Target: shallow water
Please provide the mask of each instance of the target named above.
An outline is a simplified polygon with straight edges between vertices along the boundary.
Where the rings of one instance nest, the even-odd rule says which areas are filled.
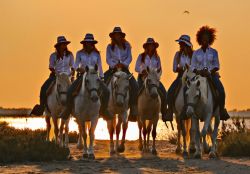
[[[46,129],[46,125],[45,118],[41,117],[37,118],[32,117],[22,118],[14,117],[16,118],[10,117],[0,117],[0,123],[1,121],[5,121],[10,124],[9,125],[19,129],[28,128],[33,130],[38,129]],[[176,122],[174,121],[173,120],[174,130],[173,132],[169,123],[168,124],[168,129],[165,124],[161,121],[163,120],[159,120],[157,130],[157,139],[160,140],[165,140],[169,137],[168,136],[177,131],[176,128]],[[109,139],[109,136],[106,121],[105,122],[102,118],[100,119],[99,119],[95,134],[96,139],[105,140]],[[137,140],[138,138],[138,133],[139,135],[137,123],[131,122],[129,122],[126,138],[128,140]],[[77,131],[78,133],[78,127],[76,123],[72,117],[70,120],[69,127],[69,131]],[[246,122],[247,128],[250,129],[250,119],[247,119]],[[231,121],[230,119],[227,123],[228,123],[232,122]]]

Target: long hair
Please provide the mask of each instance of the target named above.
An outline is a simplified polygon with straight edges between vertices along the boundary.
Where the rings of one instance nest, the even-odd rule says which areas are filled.
[[[145,48],[143,53],[141,53],[141,62],[144,63],[145,63],[145,59],[147,54],[149,54],[147,52],[147,48],[146,50]],[[156,47],[153,51],[153,55],[154,55],[159,59],[160,58],[157,52],[157,48]]]
[[[93,52],[94,51],[100,55],[100,51],[97,49],[95,45],[94,46]],[[83,43],[83,47],[82,51],[87,52],[86,47],[85,49],[86,46],[85,45],[87,44]]]
[[[196,38],[199,45],[202,45],[202,36],[204,35],[208,35],[209,41],[209,45],[212,45],[213,43],[216,39],[216,29],[214,28],[212,28],[208,26],[204,26],[200,28],[196,35]]]
[[[111,49],[113,52],[116,44],[113,38],[111,38],[111,44],[110,42],[111,48]],[[126,43],[130,43],[124,38],[122,38],[122,46],[125,51],[126,48]]]
[[[193,47],[191,46],[186,46],[188,45],[184,46],[187,48],[187,55],[191,61],[192,58],[193,52]],[[180,59],[183,52],[184,54],[184,51],[180,49],[178,53],[177,62],[180,63]]]
[[[58,59],[62,58],[64,55],[61,55],[59,50],[59,46],[54,47],[56,48],[56,52],[57,58]],[[66,49],[64,53],[63,54],[65,53],[66,56],[70,56],[68,55],[72,54],[72,52],[68,50],[67,46]]]

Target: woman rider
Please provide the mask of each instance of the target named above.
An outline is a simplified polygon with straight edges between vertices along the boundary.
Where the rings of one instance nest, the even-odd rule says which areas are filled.
[[[98,64],[98,70],[100,78],[103,80],[104,78],[100,53],[94,45],[98,43],[94,38],[93,34],[87,33],[89,34],[86,34],[84,39],[80,42],[83,46],[83,48],[77,52],[76,57],[76,61],[74,65],[74,69],[78,72],[77,78],[71,86],[68,91],[67,98],[67,108],[62,112],[61,117],[65,119],[67,119],[69,116],[72,110],[73,104],[73,99],[76,94],[73,95],[73,93],[77,93],[80,86],[82,82],[82,75],[84,74],[86,66],[93,67]],[[102,80],[101,82],[101,88],[102,92],[101,99],[101,107],[100,111],[102,116],[106,119],[110,119],[112,115],[108,112],[107,107],[110,93],[108,88],[106,86]]]
[[[139,88],[140,90],[143,86],[143,79],[146,75],[147,77],[147,67],[154,69],[157,69],[157,71],[161,76],[162,71],[161,62],[160,58],[157,52],[157,47],[158,49],[159,45],[157,42],[155,42],[153,38],[148,38],[146,42],[146,43],[143,44],[144,52],[139,55],[137,59],[136,64],[135,71],[138,72],[138,82]],[[160,82],[159,88],[159,92],[161,99],[161,109],[162,117],[165,117],[166,113],[166,99],[167,93],[162,83]]]
[[[210,79],[215,86],[219,93],[219,96],[217,97],[220,109],[220,119],[222,120],[226,120],[230,118],[230,117],[225,108],[225,91],[223,85],[220,80],[220,76],[218,72],[220,68],[218,54],[217,50],[211,47],[211,46],[214,42],[216,38],[216,30],[213,28],[208,27],[210,26],[204,26],[199,29],[199,30],[196,35],[196,38],[198,43],[201,47],[200,49],[196,50],[193,54],[191,65],[191,69],[192,69],[194,73],[207,77],[209,81]]]
[[[36,105],[33,109],[31,113],[31,115],[38,115],[38,116],[43,114],[45,107],[47,107],[47,91],[50,86],[55,82],[56,78],[56,73],[66,73],[70,78],[70,76],[74,76],[74,71],[73,67],[74,63],[74,58],[72,53],[68,50],[67,46],[70,42],[69,40],[68,42],[64,36],[60,36],[57,38],[57,42],[54,46],[56,50],[55,52],[51,54],[49,61],[49,69],[51,72],[49,77],[42,86],[40,92],[40,105]]]
[[[113,31],[109,35],[111,39],[111,43],[107,46],[106,57],[107,64],[109,65],[109,70],[106,71],[104,75],[105,81],[107,83],[108,83],[112,76],[117,70],[118,69],[120,69],[130,75],[129,66],[132,60],[131,49],[131,47],[129,43],[125,38],[126,34],[122,32],[121,28],[119,27],[115,27]],[[138,89],[138,85],[134,77],[132,76],[129,81],[130,85],[130,95],[129,99],[130,111],[129,120],[132,121],[136,121],[137,113],[137,101]]]
[[[168,91],[167,98],[167,106],[168,104],[167,114],[165,118],[163,116],[163,121],[172,121],[173,119],[173,112],[175,100],[175,98],[176,94],[180,91],[176,91],[179,87],[181,84],[181,79],[184,72],[186,68],[186,65],[190,65],[193,52],[191,40],[189,35],[183,35],[177,40],[175,41],[179,43],[180,50],[176,52],[176,53],[174,57],[173,66],[173,72],[178,74],[177,77],[171,85]]]

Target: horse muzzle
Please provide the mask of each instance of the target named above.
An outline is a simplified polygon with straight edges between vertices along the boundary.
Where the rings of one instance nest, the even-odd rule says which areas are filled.
[[[194,108],[192,106],[188,106],[186,112],[187,116],[189,117],[193,116],[195,112],[194,113]]]
[[[158,97],[158,93],[156,88],[152,88],[150,92],[151,99],[152,98],[154,99]]]

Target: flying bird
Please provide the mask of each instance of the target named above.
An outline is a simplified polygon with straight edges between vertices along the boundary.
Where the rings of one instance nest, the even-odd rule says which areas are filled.
[[[182,13],[186,14],[190,14],[190,12],[186,10]]]

